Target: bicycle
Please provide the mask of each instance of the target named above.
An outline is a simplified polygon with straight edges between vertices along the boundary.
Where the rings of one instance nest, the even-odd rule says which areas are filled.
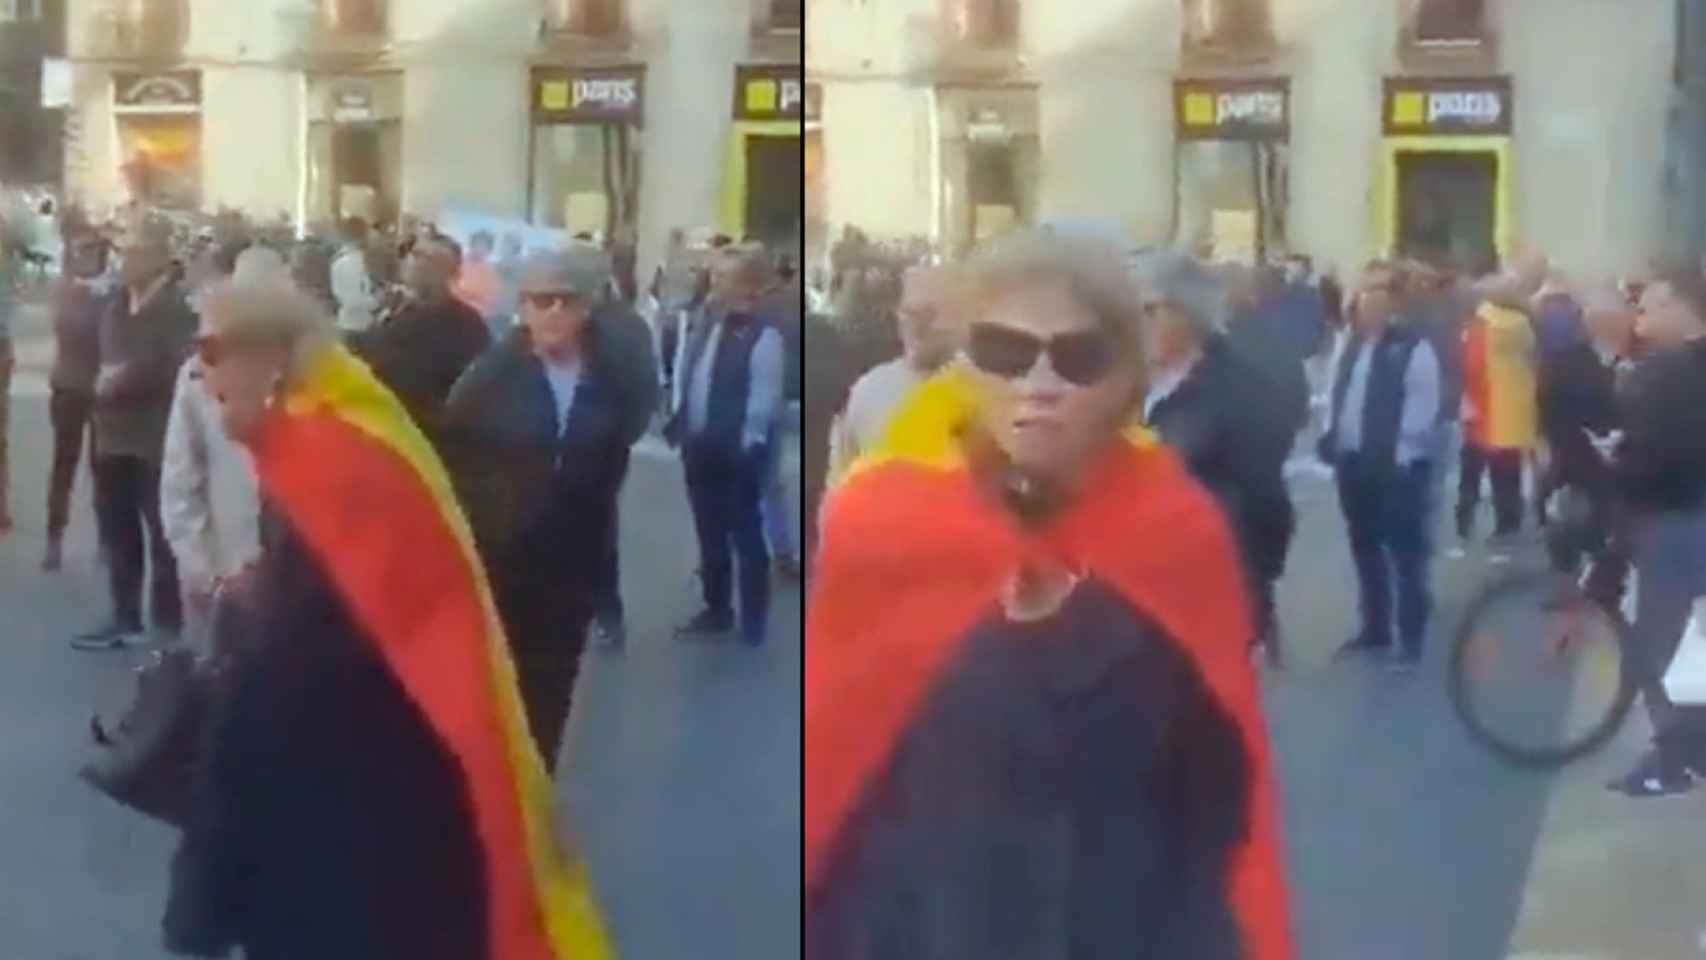
[[[1622,603],[1612,603],[1586,589],[1592,569],[1608,557],[1609,539],[1596,526],[1581,493],[1567,488],[1553,536],[1571,561],[1562,568],[1515,569],[1490,583],[1468,604],[1457,631],[1450,660],[1449,691],[1454,711],[1474,741],[1514,765],[1535,769],[1556,769],[1597,750],[1617,734],[1632,707],[1637,689],[1625,607],[1633,591],[1626,582]]]

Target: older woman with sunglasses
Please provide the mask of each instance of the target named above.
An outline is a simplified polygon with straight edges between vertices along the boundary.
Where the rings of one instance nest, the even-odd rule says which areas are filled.
[[[609,958],[609,944],[582,872],[554,847],[549,780],[530,743],[507,646],[468,527],[433,448],[396,398],[339,341],[329,313],[277,275],[215,284],[204,299],[199,359],[222,424],[252,455],[264,504],[261,554],[242,621],[250,630],[222,676],[177,857],[164,927],[169,950],[192,956],[225,956],[236,946],[252,960],[409,958]]]
[[[1092,241],[1025,233],[979,256],[966,271],[970,334],[964,362],[919,385],[827,502],[818,580],[808,610],[805,710],[806,956],[819,960],[947,956],[1139,956],[1276,960],[1292,955],[1275,798],[1257,686],[1247,653],[1252,629],[1236,546],[1219,511],[1177,458],[1135,423],[1144,384],[1140,307],[1117,249]]]

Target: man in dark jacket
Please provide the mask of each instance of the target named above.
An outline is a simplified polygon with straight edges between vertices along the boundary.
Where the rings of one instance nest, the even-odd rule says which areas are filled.
[[[1246,362],[1217,327],[1224,308],[1218,284],[1194,260],[1170,254],[1153,257],[1143,265],[1144,294],[1149,320],[1145,355],[1154,372],[1144,407],[1145,418],[1166,443],[1178,450],[1196,479],[1215,496],[1240,543],[1254,596],[1257,638],[1275,667],[1281,663],[1273,590],[1282,571],[1295,516],[1283,478],[1283,464],[1302,417],[1266,373]]]
[[[1652,352],[1636,367],[1620,397],[1622,443],[1616,448],[1614,475],[1629,518],[1634,560],[1639,578],[1632,635],[1637,680],[1655,733],[1655,746],[1629,774],[1608,786],[1636,798],[1686,793],[1698,776],[1706,775],[1706,705],[1672,703],[1662,680],[1677,650],[1695,600],[1706,594],[1706,282],[1692,268],[1670,272],[1644,289],[1635,332]]]
[[[1334,364],[1329,427],[1320,444],[1321,459],[1333,466],[1359,583],[1361,628],[1341,654],[1391,652],[1395,625],[1399,647],[1393,669],[1408,674],[1419,664],[1430,609],[1428,507],[1435,492],[1432,473],[1439,411],[1439,365],[1429,342],[1405,325],[1395,323],[1399,291],[1396,269],[1379,260],[1366,267],[1349,317],[1352,327]]]
[[[1567,528],[1555,532],[1548,541],[1557,568],[1572,569],[1578,552],[1612,533],[1616,485],[1610,463],[1595,449],[1592,436],[1608,434],[1619,427],[1617,380],[1631,349],[1635,311],[1615,289],[1594,291],[1583,304],[1586,336],[1541,363],[1539,383],[1539,413],[1542,433],[1550,452],[1549,484],[1555,489],[1567,489],[1584,498],[1589,511],[1586,541],[1576,541],[1576,531]],[[1620,597],[1625,568],[1620,549],[1611,550],[1609,557],[1603,550],[1589,583],[1598,597],[1614,604]],[[1621,548],[1621,538],[1615,538],[1606,546]]]
[[[72,646],[83,650],[115,650],[137,641],[143,632],[142,592],[145,570],[151,574],[150,611],[155,632],[174,636],[182,628],[182,609],[175,563],[160,521],[159,484],[165,434],[177,371],[189,352],[197,324],[174,277],[167,225],[145,220],[125,242],[121,272],[123,286],[106,311],[99,328],[99,368],[94,387],[96,509],[108,555],[111,619],[73,639]]]
[[[772,445],[778,441],[776,430],[784,384],[783,344],[774,322],[761,315],[758,304],[769,267],[761,251],[733,247],[719,254],[713,270],[713,301],[705,321],[691,332],[679,374],[678,403],[665,437],[681,447],[687,485],[701,548],[701,575],[705,608],[681,629],[684,636],[720,636],[735,627],[733,605],[734,559],[738,558],[741,605],[740,637],[751,646],[761,644],[767,635],[771,570],[759,503]]]
[[[595,249],[537,256],[523,270],[520,325],[470,367],[449,394],[445,418],[447,460],[491,578],[496,601],[509,638],[532,731],[549,768],[555,763],[589,626],[602,596],[619,491],[628,462],[633,410],[624,402],[620,334],[612,334],[613,324],[598,322],[594,308],[609,277],[608,261]]]
[[[429,240],[416,243],[405,266],[405,281],[411,297],[401,310],[371,331],[352,337],[352,347],[371,365],[376,375],[396,394],[418,426],[431,438],[436,438],[446,397],[459,376],[490,343],[490,334],[478,312],[452,295],[451,284],[459,269],[458,255],[445,240]]]

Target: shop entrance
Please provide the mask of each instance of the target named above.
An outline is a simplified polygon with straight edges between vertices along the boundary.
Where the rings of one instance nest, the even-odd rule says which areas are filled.
[[[1489,151],[1458,152],[1400,151],[1396,157],[1398,196],[1397,250],[1402,255],[1475,270],[1484,269],[1495,261],[1496,196],[1499,170],[1497,153]]]
[[[754,239],[773,247],[791,247],[799,242],[802,228],[802,194],[804,187],[804,155],[800,137],[752,135],[745,138],[746,166],[748,181],[744,221],[746,233]]]

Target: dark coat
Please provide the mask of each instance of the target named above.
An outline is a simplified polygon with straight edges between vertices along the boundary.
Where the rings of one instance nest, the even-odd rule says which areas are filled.
[[[1162,440],[1179,452],[1193,476],[1214,495],[1242,545],[1251,570],[1267,580],[1278,576],[1291,533],[1293,510],[1284,481],[1284,464],[1295,436],[1294,416],[1274,399],[1273,386],[1219,339],[1206,342],[1203,357],[1175,391],[1156,404],[1148,419]]]
[[[599,342],[599,361],[610,385],[616,392],[622,408],[621,435],[630,447],[642,437],[650,424],[660,399],[660,385],[658,363],[650,330],[642,319],[626,304],[617,303],[599,306],[590,318]]]
[[[490,344],[490,333],[477,311],[452,296],[436,304],[410,303],[377,327],[351,337],[351,348],[371,366],[376,376],[395,393],[417,425],[430,437],[438,439],[445,400],[459,376]]]
[[[1677,347],[1661,350],[1642,360],[1619,396],[1624,439],[1615,459],[1620,491],[1634,508],[1643,512],[1695,510],[1706,504],[1706,340],[1695,340]]]
[[[971,632],[854,813],[817,891],[808,899],[804,955],[815,960],[869,960],[880,957],[1069,957],[1234,960],[1243,954],[1225,880],[1234,851],[1244,838],[1251,793],[1249,760],[1237,726],[1209,691],[1189,656],[1110,587],[1094,579],[1082,583],[1057,615],[1034,625],[986,619]]]
[[[94,415],[95,445],[99,456],[131,456],[158,463],[163,455],[164,441],[178,370],[187,357],[197,328],[197,319],[184,300],[183,289],[171,280],[136,315],[130,313],[131,293],[123,289],[109,301],[99,327],[99,361],[102,367],[116,366],[119,371],[107,392],[97,397]]]
[[[1543,433],[1552,452],[1555,479],[1564,484],[1581,486],[1589,493],[1610,492],[1611,469],[1594,448],[1585,430],[1603,434],[1618,427],[1616,372],[1603,362],[1590,341],[1578,341],[1541,366],[1539,389],[1539,411]]]
[[[262,565],[255,576],[254,631],[209,722],[204,759],[181,845],[174,859],[164,926],[167,948],[193,956],[222,956],[239,945],[249,960],[478,960],[487,956],[485,864],[461,770],[354,618],[314,556],[274,515],[268,517]]]

